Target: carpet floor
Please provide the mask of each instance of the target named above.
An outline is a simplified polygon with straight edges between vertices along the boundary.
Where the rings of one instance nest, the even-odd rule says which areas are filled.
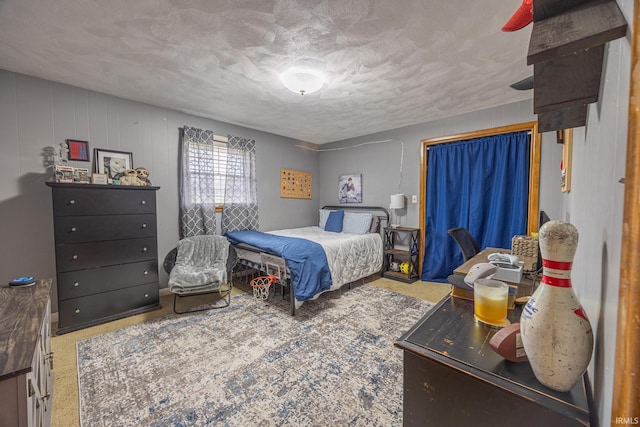
[[[79,341],[77,347],[80,418],[82,426],[198,426],[202,425],[253,426],[287,425],[304,426],[338,425],[345,426],[398,426],[402,424],[402,352],[392,344],[432,307],[432,303],[369,285],[361,285],[325,294],[313,302],[305,303],[293,317],[289,315],[287,301],[277,299],[259,303],[249,294],[234,295],[229,308],[186,315],[171,315]]]
[[[80,427],[78,385],[78,370],[76,352],[76,343],[82,340],[166,316],[172,313],[172,294],[166,293],[160,297],[161,307],[160,309],[101,324],[61,335],[53,335],[51,343],[55,356],[54,365],[55,380],[52,407],[52,427]],[[368,284],[435,303],[450,293],[451,288],[448,284],[418,281],[413,283],[405,283],[374,276],[364,279]],[[188,299],[188,306],[191,307],[210,302],[214,299],[210,295]],[[234,283],[233,296],[250,290],[249,286],[240,282]],[[53,322],[52,329],[56,330],[57,324]]]

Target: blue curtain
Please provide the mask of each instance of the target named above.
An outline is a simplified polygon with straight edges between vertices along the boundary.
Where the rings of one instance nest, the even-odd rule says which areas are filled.
[[[448,235],[447,230],[456,227],[466,227],[482,248],[489,247],[510,248],[512,236],[526,234],[527,225],[530,135],[526,132],[518,132],[438,145],[429,148],[427,186],[426,225],[426,240],[421,280],[445,282],[448,275],[463,262],[462,254],[452,237]]]

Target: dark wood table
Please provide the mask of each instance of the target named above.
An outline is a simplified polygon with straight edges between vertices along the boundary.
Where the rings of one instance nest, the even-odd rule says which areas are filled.
[[[404,426],[515,426],[522,427],[581,426],[594,425],[595,415],[590,410],[593,406],[590,387],[586,374],[569,392],[558,392],[545,387],[536,379],[528,362],[516,363],[507,361],[490,348],[489,343],[492,336],[499,330],[476,322],[473,315],[473,302],[448,296],[439,303],[394,344],[404,351]],[[508,312],[508,318],[512,323],[519,322],[521,309],[517,308]]]

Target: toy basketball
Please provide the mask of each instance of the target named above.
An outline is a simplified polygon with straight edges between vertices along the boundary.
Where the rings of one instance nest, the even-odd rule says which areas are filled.
[[[403,261],[400,265],[400,271],[404,274],[409,274],[409,262],[407,261]]]

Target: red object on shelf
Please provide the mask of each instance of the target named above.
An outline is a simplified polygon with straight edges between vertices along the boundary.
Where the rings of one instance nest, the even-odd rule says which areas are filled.
[[[525,27],[533,21],[533,0],[524,0],[520,6],[515,12],[512,16],[502,28],[502,31],[511,32],[519,30]]]

